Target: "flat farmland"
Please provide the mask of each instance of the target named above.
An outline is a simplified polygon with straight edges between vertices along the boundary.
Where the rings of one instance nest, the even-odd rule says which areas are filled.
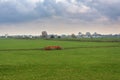
[[[63,40],[47,40],[37,39],[33,40],[27,39],[28,40],[22,39],[0,39],[0,80],[120,80],[120,42],[105,41],[101,42],[88,41],[88,42],[69,40],[71,41]],[[42,50],[44,47],[49,46],[57,46],[55,45],[63,47],[62,48],[64,49],[60,50],[54,50],[48,51]]]

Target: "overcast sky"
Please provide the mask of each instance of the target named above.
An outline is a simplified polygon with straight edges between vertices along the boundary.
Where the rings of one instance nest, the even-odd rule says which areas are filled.
[[[0,35],[8,33],[9,34],[41,34],[41,31],[45,31],[44,30],[51,34],[53,33],[56,34],[70,34],[74,33],[76,34],[79,32],[85,33],[86,32],[92,32],[90,33],[96,32],[104,34],[108,34],[113,33],[111,34],[120,33],[120,0],[0,0]]]

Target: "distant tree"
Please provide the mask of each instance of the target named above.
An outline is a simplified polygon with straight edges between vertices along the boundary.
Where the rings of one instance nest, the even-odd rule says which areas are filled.
[[[78,34],[79,37],[82,37],[82,33],[80,31]]]
[[[90,32],[86,32],[86,36],[90,38],[91,38],[91,33]]]
[[[47,32],[46,31],[42,31],[42,38],[47,38],[48,36]]]
[[[76,35],[74,34],[71,35],[72,38],[76,38]]]
[[[53,35],[51,35],[50,38],[55,38],[55,36]]]
[[[94,31],[93,36],[97,36],[97,32],[95,32]]]
[[[58,38],[61,38],[61,36],[58,36]]]
[[[80,32],[77,34],[81,36],[83,34]]]

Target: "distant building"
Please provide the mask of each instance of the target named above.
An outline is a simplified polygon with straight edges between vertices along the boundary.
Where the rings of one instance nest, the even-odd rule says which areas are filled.
[[[29,35],[29,38],[33,38],[33,36],[31,35]]]
[[[5,38],[8,38],[8,34],[5,34]]]
[[[102,37],[101,34],[96,33],[98,32],[94,32],[92,35],[93,38],[98,38]]]
[[[61,38],[67,38],[67,37],[64,33],[63,35],[62,33]]]

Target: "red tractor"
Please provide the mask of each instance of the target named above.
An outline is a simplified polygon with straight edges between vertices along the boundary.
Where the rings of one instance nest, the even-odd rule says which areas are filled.
[[[45,50],[59,50],[63,49],[59,46],[48,46],[43,49]]]

